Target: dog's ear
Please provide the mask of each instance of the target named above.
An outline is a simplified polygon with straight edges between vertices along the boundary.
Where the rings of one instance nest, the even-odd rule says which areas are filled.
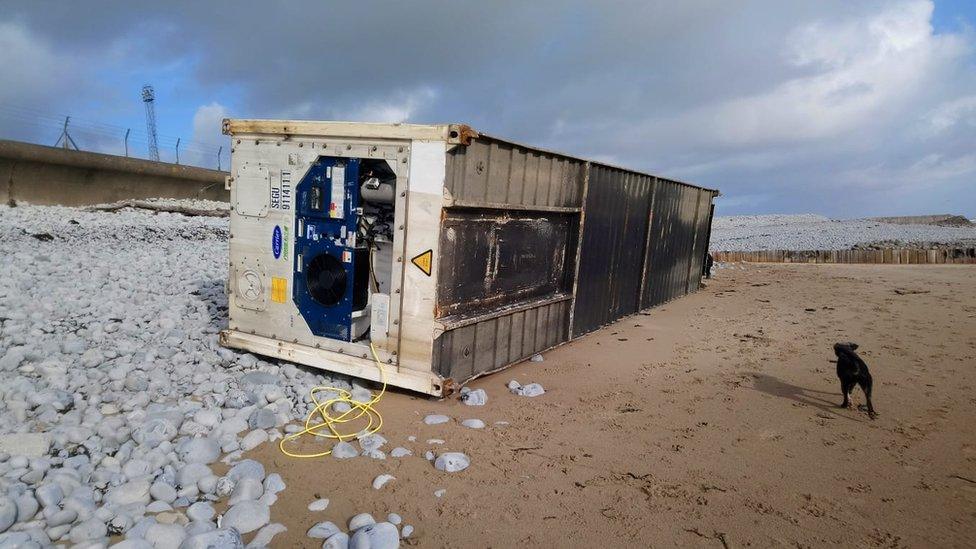
[[[859,346],[857,343],[851,342],[847,344],[850,346],[851,350],[856,350],[860,347]]]

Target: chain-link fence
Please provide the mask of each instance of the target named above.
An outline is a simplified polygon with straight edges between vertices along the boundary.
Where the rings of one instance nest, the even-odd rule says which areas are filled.
[[[16,140],[93,152],[148,159],[149,135],[144,129],[130,128],[66,115],[49,113],[28,107],[0,104],[0,138]],[[230,152],[228,147],[213,144],[197,142],[167,135],[157,135],[157,139],[160,161],[216,169],[228,169]]]

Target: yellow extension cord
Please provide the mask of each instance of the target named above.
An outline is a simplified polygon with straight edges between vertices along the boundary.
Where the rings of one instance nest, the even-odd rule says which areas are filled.
[[[304,430],[285,436],[279,443],[280,451],[288,456],[296,458],[315,458],[330,455],[333,450],[309,454],[299,454],[288,451],[284,443],[296,440],[302,436],[310,434],[314,436],[341,441],[357,438],[379,431],[383,424],[382,415],[373,407],[383,397],[387,384],[384,370],[372,343],[370,343],[371,352],[379,370],[382,383],[382,390],[369,401],[364,403],[353,400],[350,392],[341,388],[322,386],[314,387],[310,392],[310,396],[315,405],[306,418]],[[367,421],[366,427],[354,433],[343,433],[336,427],[357,420],[365,416]],[[333,404],[344,402],[350,405],[350,409],[334,418],[330,413]],[[331,392],[339,395],[320,403],[316,396],[317,392]],[[316,416],[321,417],[322,422],[313,424]],[[326,428],[330,432],[319,432]]]

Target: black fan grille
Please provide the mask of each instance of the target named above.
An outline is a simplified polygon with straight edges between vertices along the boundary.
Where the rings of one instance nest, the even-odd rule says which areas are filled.
[[[347,285],[347,277],[345,269],[341,261],[333,255],[327,254],[320,254],[310,261],[306,271],[306,281],[309,293],[314,300],[324,306],[333,306],[339,303],[345,294]]]

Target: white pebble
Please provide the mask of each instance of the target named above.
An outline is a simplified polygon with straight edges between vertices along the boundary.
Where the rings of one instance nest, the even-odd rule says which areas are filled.
[[[181,545],[179,549],[241,549],[244,545],[241,539],[240,533],[236,530],[228,528],[219,529],[197,534],[187,538]]]
[[[191,521],[206,522],[212,520],[216,513],[212,504],[208,502],[196,502],[189,506],[186,511],[186,515]]]
[[[354,531],[364,526],[374,524],[376,522],[372,515],[368,513],[362,513],[358,514],[351,518],[348,524],[348,528],[350,532]]]
[[[241,461],[233,466],[225,476],[236,482],[245,477],[248,477],[263,481],[265,474],[264,466],[259,462],[249,459]]]
[[[186,463],[198,463],[211,464],[218,460],[220,453],[220,444],[214,439],[201,437],[188,440],[181,445],[178,452],[180,459]]]
[[[435,414],[431,414],[424,417],[424,423],[428,425],[433,425],[446,423],[450,421],[449,417],[445,415]]]
[[[256,429],[247,434],[240,442],[240,446],[243,451],[248,451],[255,448],[269,439],[267,432],[261,429]]]
[[[245,477],[240,480],[235,486],[228,503],[232,506],[240,502],[250,500],[256,500],[262,496],[263,492],[263,486],[261,482],[253,478]]]
[[[252,540],[246,547],[249,549],[255,549],[268,547],[272,546],[271,542],[274,537],[279,534],[287,531],[287,528],[283,525],[279,523],[272,523],[261,528]]]
[[[221,527],[228,528],[234,528],[242,534],[246,534],[256,530],[267,524],[270,518],[270,511],[267,506],[257,502],[248,500],[249,501],[243,501],[231,507],[224,515],[220,523]]]
[[[365,526],[357,530],[350,538],[350,548],[383,549],[396,549],[399,545],[400,536],[396,526],[387,522],[383,522]]]
[[[465,454],[457,452],[448,452],[437,456],[435,463],[435,468],[438,470],[451,473],[461,471],[467,468],[470,464],[470,459]]]
[[[0,500],[0,533],[4,532],[10,528],[17,520],[17,509],[16,502],[12,499],[8,497],[2,497]]]
[[[409,449],[402,447],[397,447],[390,451],[390,455],[395,458],[401,458],[407,456],[412,455],[412,453]]]
[[[155,481],[150,488],[150,494],[153,499],[167,503],[172,503],[177,497],[177,491],[173,486],[161,481]]]
[[[144,539],[153,545],[153,547],[159,549],[178,549],[186,536],[186,533],[181,525],[175,524],[156,524],[149,527],[145,535]]]
[[[544,387],[537,383],[531,383],[523,386],[515,380],[511,380],[508,385],[509,390],[514,394],[518,395],[518,396],[533,397],[539,396],[545,393]]]
[[[347,459],[359,456],[359,451],[351,444],[345,441],[341,441],[336,443],[333,447],[331,455],[336,459]]]
[[[308,505],[308,510],[314,512],[323,511],[329,506],[330,500],[325,498],[315,500]]]
[[[266,477],[263,484],[265,493],[277,494],[285,490],[286,486],[279,473],[272,473]]]
[[[330,538],[332,536],[336,533],[341,531],[332,521],[323,521],[314,525],[307,531],[306,536],[311,538],[324,539]]]
[[[347,533],[342,532],[338,532],[323,542],[322,549],[348,549],[350,539]]]
[[[374,479],[372,483],[373,490],[379,490],[389,482],[396,479],[394,476],[387,474],[381,474]]]
[[[472,390],[465,392],[461,395],[461,401],[465,404],[471,406],[482,406],[486,404],[488,399],[485,390],[480,388],[478,389]]]

